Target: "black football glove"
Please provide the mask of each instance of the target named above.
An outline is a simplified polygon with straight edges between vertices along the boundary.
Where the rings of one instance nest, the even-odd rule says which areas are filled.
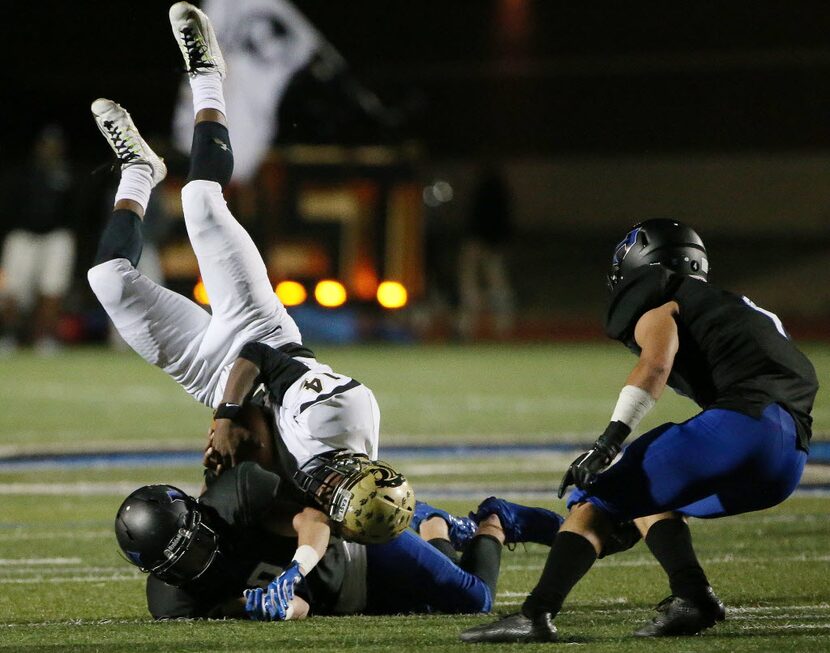
[[[570,465],[559,487],[558,496],[561,500],[570,484],[582,489],[588,489],[594,482],[599,474],[606,470],[620,452],[622,443],[630,432],[630,428],[621,422],[615,422],[610,423],[603,434],[599,437],[590,450],[577,457]]]

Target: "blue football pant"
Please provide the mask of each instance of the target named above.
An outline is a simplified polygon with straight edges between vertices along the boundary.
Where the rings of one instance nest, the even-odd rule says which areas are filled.
[[[492,609],[493,599],[489,588],[480,578],[464,570],[427,542],[408,529],[393,541],[380,545],[367,545],[367,613],[373,614],[422,613],[426,612],[467,613],[488,612]]]
[[[599,476],[589,490],[575,489],[568,498],[568,507],[588,500],[619,521],[670,511],[701,518],[712,518],[764,509],[780,503],[793,492],[801,478],[807,455],[796,447],[796,427],[791,415],[777,404],[770,404],[758,419],[731,410],[710,409],[681,424],[665,424],[641,436],[629,445],[618,462]]]

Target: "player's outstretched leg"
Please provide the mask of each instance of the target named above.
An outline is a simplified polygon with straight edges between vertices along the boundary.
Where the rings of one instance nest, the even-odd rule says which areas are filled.
[[[115,199],[114,210],[102,234],[94,263],[88,274],[90,285],[124,339],[147,361],[164,369],[178,381],[184,384],[188,355],[205,331],[210,318],[207,313],[191,301],[158,285],[135,270],[143,246],[142,219],[152,190],[166,175],[166,166],[141,137],[128,112],[114,101],[102,98],[93,102],[91,109],[96,123],[121,164],[121,178]]]
[[[178,2],[170,8],[169,16],[173,34],[181,51],[193,93],[195,123],[188,182],[182,191],[183,210],[190,240],[198,261],[216,325],[212,331],[225,330],[226,334],[212,334],[214,350],[233,349],[228,334],[238,334],[238,340],[264,340],[273,345],[290,342],[301,342],[299,331],[275,295],[259,252],[248,234],[229,212],[222,194],[222,187],[229,182],[233,167],[233,153],[227,126],[222,81],[225,76],[225,64],[210,20],[203,12],[186,2]],[[212,352],[211,359],[222,359],[222,352]]]

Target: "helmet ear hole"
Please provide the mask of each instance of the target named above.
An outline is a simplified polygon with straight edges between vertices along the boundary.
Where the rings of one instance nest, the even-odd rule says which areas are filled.
[[[699,271],[700,265],[698,261],[694,260],[692,260],[690,264],[691,269],[694,273],[695,272]]]

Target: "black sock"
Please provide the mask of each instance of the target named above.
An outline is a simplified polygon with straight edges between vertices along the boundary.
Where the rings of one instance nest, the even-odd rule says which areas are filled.
[[[458,558],[457,553],[449,540],[441,538],[435,538],[428,540],[428,543],[454,562],[458,563]]]
[[[573,587],[589,570],[597,558],[596,551],[590,541],[581,535],[568,531],[560,531],[555,538],[539,581],[522,606],[522,613],[531,618],[547,612],[555,616],[561,609],[565,599]]]
[[[698,561],[692,545],[690,530],[683,519],[665,519],[652,524],[644,540],[649,549],[668,575],[670,587],[673,595],[693,600],[704,595],[709,583]]]
[[[125,209],[116,209],[112,214],[101,236],[93,265],[120,258],[128,259],[134,267],[138,264],[143,247],[142,220],[135,212]]]
[[[495,602],[497,581],[499,576],[501,556],[503,545],[500,541],[491,535],[481,534],[474,537],[469,543],[462,556],[459,566],[466,571],[478,577],[489,587],[494,604]]]
[[[190,168],[187,181],[200,180],[206,180],[218,182],[223,188],[230,180],[233,169],[234,160],[227,128],[220,123],[209,121],[203,121],[195,124],[192,143]]]

